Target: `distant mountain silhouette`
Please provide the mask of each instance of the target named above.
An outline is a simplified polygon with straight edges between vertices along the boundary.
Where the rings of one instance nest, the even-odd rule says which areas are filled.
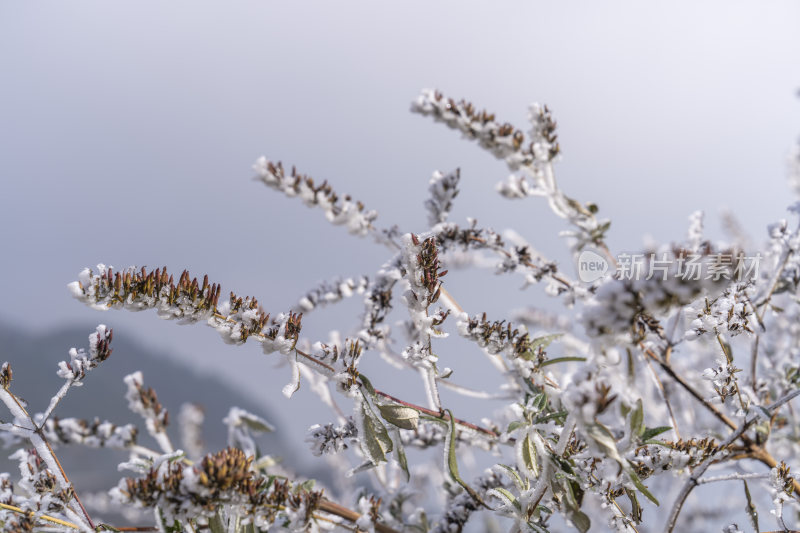
[[[197,373],[167,355],[147,350],[129,337],[115,331],[112,344],[113,352],[109,359],[90,373],[82,387],[73,388],[54,413],[61,418],[73,417],[106,419],[118,425],[132,423],[139,427],[139,443],[156,450],[155,444],[146,432],[142,419],[127,409],[123,376],[138,370],[143,372],[145,386],[154,388],[161,402],[170,412],[170,436],[177,447],[181,446],[177,425],[179,409],[184,402],[199,404],[206,410],[203,436],[207,451],[216,451],[227,446],[227,431],[222,421],[231,406],[238,406],[271,421],[270,414],[236,390],[220,381]],[[65,328],[46,332],[40,336],[0,323],[0,363],[7,360],[12,365],[13,373],[12,391],[27,401],[30,413],[44,411],[51,397],[64,382],[56,373],[59,361],[69,360],[68,350],[72,347],[88,349],[88,337],[93,328]],[[80,446],[60,447],[57,454],[79,493],[83,491],[94,492],[110,488],[125,474],[117,471],[116,464],[127,459],[126,452],[90,449]],[[320,472],[304,472],[295,459],[296,453],[276,432],[260,436],[258,443],[262,452],[281,458],[298,473],[310,477],[319,476]],[[14,450],[0,450],[0,471],[10,472],[13,480],[17,478],[17,464],[6,457]],[[0,405],[0,419],[8,421],[10,414]]]

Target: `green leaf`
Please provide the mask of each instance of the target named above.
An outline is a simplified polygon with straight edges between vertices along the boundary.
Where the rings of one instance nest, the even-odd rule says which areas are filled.
[[[636,523],[640,523],[642,519],[642,509],[637,497],[636,492],[626,488],[625,493],[628,497],[631,504],[631,517]]]
[[[361,439],[362,449],[367,457],[375,464],[386,462],[386,453],[391,452],[393,448],[393,444],[385,426],[374,412],[367,401],[362,395],[361,407],[363,423],[363,438]]]
[[[445,467],[451,476],[476,502],[485,507],[489,508],[475,491],[461,479],[458,469],[456,451],[456,432],[454,416],[450,410],[445,410],[449,417],[449,429],[445,443]]]
[[[641,436],[642,441],[647,441],[658,435],[668,431],[672,430],[672,427],[668,426],[661,426],[653,428],[646,428]]]
[[[218,511],[215,515],[210,518],[208,522],[209,528],[212,533],[227,533],[221,517]]]
[[[643,406],[641,398],[636,401],[636,406],[631,414],[630,422],[631,436],[641,436],[645,429],[644,422]]]
[[[539,348],[545,349],[555,340],[563,336],[563,333],[559,333],[555,334],[547,335],[540,337],[535,338],[531,342],[531,350],[535,350]]]
[[[588,516],[583,513],[580,509],[583,497],[583,492],[578,483],[569,477],[562,475],[551,485],[554,495],[557,495],[564,504],[566,508],[565,512],[566,516],[581,533],[588,531],[591,526],[591,522]]]
[[[426,533],[430,530],[430,525],[426,514],[423,510],[419,515],[420,517],[420,528],[421,526],[423,532]]]
[[[534,360],[536,353],[539,348],[543,350],[547,348],[552,342],[562,336],[564,335],[560,333],[558,334],[553,334],[540,337],[531,340],[529,349],[524,352],[519,354],[520,357],[526,360]]]
[[[419,412],[412,408],[400,405],[377,405],[383,419],[399,428],[411,430],[418,428]]]
[[[410,481],[410,472],[408,466],[407,458],[405,452],[402,442],[399,430],[396,428],[392,428],[391,433],[394,443],[394,448],[395,458],[405,474],[406,482]]]
[[[756,532],[760,531],[758,523],[758,513],[756,507],[753,502],[751,496],[748,485],[746,480],[743,480],[747,504],[745,509],[750,519],[751,524]]]
[[[587,358],[576,356],[563,356],[565,357],[560,357],[544,361],[540,366],[543,367],[554,364],[565,362],[569,362],[573,361],[580,362],[585,362]]]
[[[262,418],[250,413],[240,413],[239,418],[252,431],[261,433],[264,432],[270,432],[274,431],[274,427]]]
[[[512,504],[517,510],[521,511],[521,506],[517,499],[511,492],[506,489],[502,487],[497,487],[488,491],[501,499],[501,500],[505,500],[505,504]]]
[[[555,412],[542,416],[538,417],[534,420],[534,424],[538,424],[546,422],[551,419],[560,418],[566,418],[570,414],[566,411],[557,411],[559,412]]]
[[[504,469],[512,479],[517,487],[520,491],[527,490],[529,486],[528,482],[522,479],[522,478],[516,470],[509,466],[504,464],[498,464],[498,466]]]
[[[537,459],[537,451],[536,446],[530,437],[530,431],[525,434],[524,438],[518,441],[518,453],[521,458],[528,477],[538,478],[539,474],[539,469]]]
[[[519,421],[512,421],[508,426],[506,430],[506,433],[510,433],[515,430],[521,427],[525,424],[525,422]]]
[[[372,398],[376,395],[375,390],[371,383],[367,378],[367,377],[362,374],[359,373],[359,379],[365,388]]]
[[[535,396],[532,404],[535,409],[540,412],[547,408],[548,401],[547,394],[541,393]]]
[[[636,473],[634,468],[626,461],[627,465],[623,467],[630,478],[638,490],[652,502],[656,505],[660,505],[657,499],[652,495],[647,488],[643,483]]]
[[[655,504],[659,505],[658,500],[653,496],[642,482],[629,462],[621,457],[616,446],[616,442],[608,429],[598,423],[588,426],[588,432],[590,436],[604,454],[618,462],[639,491]]]
[[[584,513],[578,509],[570,509],[568,513],[568,517],[569,519],[575,527],[577,529],[582,533],[586,533],[590,529],[591,525],[591,521],[589,517]]]
[[[589,435],[598,447],[602,453],[618,462],[619,464],[623,465],[623,459],[619,454],[615,440],[608,429],[598,423],[588,426],[587,431]]]

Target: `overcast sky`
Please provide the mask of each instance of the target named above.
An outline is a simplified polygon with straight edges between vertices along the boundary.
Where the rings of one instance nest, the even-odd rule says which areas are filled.
[[[504,165],[442,126],[408,111],[410,101],[426,86],[466,99],[525,129],[528,103],[548,103],[558,121],[563,158],[556,171],[562,188],[573,197],[599,204],[600,214],[613,220],[609,241],[613,250],[637,250],[647,234],[662,242],[682,239],[692,210],[705,209],[711,233],[719,237],[718,213],[731,209],[759,240],[767,223],[786,216],[785,207],[793,201],[785,182],[786,157],[800,130],[800,105],[797,100],[800,4],[793,2],[672,2],[661,7],[641,2],[544,3],[540,2],[199,2],[178,2],[3,2],[0,6],[0,242],[1,320],[44,331],[65,323],[82,325],[88,334],[99,321],[240,383],[270,404],[289,406],[278,392],[290,376],[286,369],[275,371],[256,346],[226,347],[210,329],[162,323],[153,313],[97,313],[71,299],[65,287],[83,267],[97,264],[162,266],[208,275],[226,290],[255,295],[270,312],[284,311],[320,279],[374,273],[388,254],[325,223],[322,215],[253,182],[251,164],[262,154],[297,168],[378,210],[381,225],[399,224],[406,231],[425,230],[424,200],[431,172],[462,168],[462,189],[451,218],[460,223],[469,215],[496,229],[514,227],[544,252],[565,262],[568,257],[556,233],[562,226],[540,200],[510,203],[494,193],[494,184],[508,175]],[[536,295],[533,291],[501,300],[490,295],[499,288],[514,290],[520,283],[487,278],[486,285],[461,292],[460,299],[471,312],[504,308]],[[307,333],[319,336],[331,326],[346,330],[356,324],[357,302],[344,310],[308,316]],[[293,413],[312,403],[302,396]],[[464,289],[457,276],[446,281]]]

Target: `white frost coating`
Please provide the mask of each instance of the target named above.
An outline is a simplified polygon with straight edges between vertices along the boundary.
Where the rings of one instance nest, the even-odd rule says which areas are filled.
[[[428,215],[428,222],[431,227],[446,221],[452,208],[453,199],[458,195],[458,183],[460,179],[460,169],[456,170],[445,175],[439,171],[434,172],[429,183],[429,188],[430,198],[426,200],[425,205]]]
[[[377,217],[377,211],[366,211],[360,202],[355,201],[348,195],[338,196],[327,183],[317,187],[311,178],[297,174],[293,168],[291,175],[286,175],[280,163],[273,163],[262,155],[253,166],[257,174],[256,178],[269,187],[279,191],[290,197],[299,197],[307,207],[318,207],[323,210],[326,219],[335,225],[345,225],[350,233],[361,236],[367,235],[373,227],[372,223]]]
[[[27,430],[33,431],[32,422],[29,417],[23,406],[18,403],[13,395],[6,390],[0,387],[0,398],[9,410],[14,418],[14,424],[21,429],[27,434]]]
[[[273,431],[274,427],[263,418],[238,407],[232,407],[229,411],[227,416],[223,420],[228,429],[228,445],[232,447],[237,447],[244,451],[246,455],[255,455],[256,447],[253,435]]]
[[[362,496],[358,502],[358,511],[361,515],[356,522],[356,527],[361,531],[372,533],[375,531],[375,525],[370,517],[371,503],[368,497]]]
[[[323,426],[316,424],[309,427],[305,441],[310,445],[311,451],[314,456],[331,455],[338,453],[347,448],[352,444],[357,442],[358,433],[354,422],[352,418],[348,418],[340,427],[336,427],[332,424],[327,424]]]
[[[703,228],[704,212],[699,210],[692,213],[689,218],[688,240],[692,251],[695,252],[699,251],[703,240],[703,234],[704,226]]]
[[[353,420],[356,427],[357,435],[366,436],[367,432],[365,429],[366,416],[364,411],[370,407],[364,404],[366,401],[361,394],[357,394],[354,403]],[[360,448],[366,460],[375,466],[381,462],[371,454],[368,446],[361,446]]]
[[[293,309],[294,312],[299,312],[308,313],[316,308],[336,303],[355,294],[363,294],[370,286],[369,279],[365,276],[361,276],[357,279],[348,278],[331,281],[324,281],[301,297]]]
[[[405,271],[404,279],[410,288],[403,294],[403,299],[409,312],[411,320],[411,344],[405,348],[402,354],[404,358],[419,369],[425,387],[429,408],[439,410],[441,407],[434,368],[437,357],[431,350],[431,337],[445,337],[446,333],[436,330],[433,325],[436,319],[443,320],[443,313],[428,314],[429,299],[433,296],[427,286],[422,282],[425,278],[425,272],[423,267],[420,263],[419,257],[423,251],[423,243],[415,244],[412,234],[405,234],[403,238],[403,247],[401,251],[401,263]]]
[[[291,352],[295,340],[285,338],[285,326],[292,317],[288,314],[281,314],[267,323],[262,323],[259,319],[260,309],[255,299],[249,297],[241,299],[234,312],[229,302],[222,302],[216,307],[208,302],[216,302],[219,295],[219,285],[206,285],[193,287],[188,281],[188,272],[184,272],[187,278],[181,278],[182,282],[171,288],[169,283],[164,283],[156,294],[132,291],[126,292],[126,284],[115,288],[113,284],[118,282],[116,277],[109,283],[109,272],[104,264],[99,264],[99,274],[93,274],[91,270],[85,268],[80,275],[81,281],[71,284],[70,289],[77,298],[92,308],[119,308],[135,311],[155,309],[160,319],[177,320],[181,324],[205,322],[220,334],[224,342],[231,344],[241,344],[250,338],[262,344],[266,354],[275,351],[285,354]],[[119,273],[123,277],[136,278],[141,290],[144,269],[138,270],[133,266]],[[267,330],[279,332],[275,339],[266,334]],[[70,370],[63,366],[62,373],[66,374]],[[300,330],[298,319],[295,329]],[[267,315],[261,315],[264,321]]]
[[[411,106],[412,111],[432,117],[459,131],[467,138],[474,139],[497,158],[504,160],[511,170],[524,172],[533,182],[524,184],[521,178],[497,185],[498,190],[506,196],[515,197],[532,191],[547,198],[551,210],[558,216],[567,220],[577,228],[577,232],[565,232],[564,236],[570,238],[576,250],[593,241],[605,221],[599,221],[589,209],[560,191],[554,178],[553,165],[558,153],[558,144],[550,137],[554,135],[555,123],[546,107],[533,103],[529,109],[529,120],[531,124],[529,139],[520,131],[508,125],[497,122],[493,115],[477,111],[467,102],[457,102],[442,95],[431,89],[424,89]]]
[[[421,280],[424,279],[424,273],[417,258],[422,249],[421,244],[415,245],[412,240],[411,233],[403,236],[402,264],[406,270],[405,278],[409,285],[409,289],[404,293],[403,298],[407,306],[416,330],[423,335],[432,336],[447,336],[432,328],[434,317],[428,315],[428,298],[431,294]]]
[[[167,411],[164,409],[157,413],[153,405],[145,406],[142,400],[142,396],[139,389],[143,387],[143,376],[140,370],[126,376],[123,380],[127,387],[126,398],[128,402],[128,408],[133,412],[140,415],[145,421],[145,424],[149,434],[155,439],[161,449],[167,454],[172,453],[174,450],[169,438],[164,429],[166,425],[167,415]]]
[[[300,389],[300,373],[299,364],[297,360],[297,355],[290,355],[287,356],[292,372],[292,378],[291,382],[284,386],[281,393],[287,398],[291,398],[296,391]]]
[[[495,189],[503,196],[510,199],[520,199],[531,196],[547,196],[547,191],[538,184],[539,181],[529,182],[526,176],[520,176],[511,174],[505,181],[498,182]],[[537,170],[532,172],[541,172]]]
[[[92,423],[76,418],[63,418],[57,420],[49,419],[42,425],[45,436],[52,444],[81,444],[88,447],[97,448],[103,447],[117,449],[126,449],[132,447],[136,441],[136,427],[132,424],[127,424],[123,426],[118,426],[108,421],[101,422],[96,419]]]
[[[61,361],[59,364],[58,376],[69,381],[67,388],[70,386],[80,386],[87,372],[99,365],[101,361],[98,357],[98,347],[101,341],[105,341],[110,339],[110,331],[103,323],[97,326],[95,333],[89,334],[89,355],[82,349],[79,350],[73,347],[69,350],[70,362]],[[62,391],[61,396],[57,395],[59,401],[67,391]]]

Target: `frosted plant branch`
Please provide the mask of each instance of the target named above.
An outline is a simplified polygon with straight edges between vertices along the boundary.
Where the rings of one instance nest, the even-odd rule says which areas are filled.
[[[603,239],[610,224],[606,221],[598,221],[595,216],[598,207],[593,204],[583,205],[563,193],[558,187],[554,178],[553,165],[560,151],[556,133],[556,125],[547,106],[531,105],[529,116],[531,130],[527,139],[524,133],[508,123],[501,123],[496,120],[495,115],[484,110],[480,111],[467,101],[455,101],[432,89],[425,89],[411,105],[412,111],[432,117],[459,131],[467,138],[477,140],[481,146],[500,159],[504,160],[512,171],[524,171],[525,177],[511,178],[508,182],[498,185],[498,191],[505,196],[512,198],[534,195],[546,197],[553,212],[558,216],[567,220],[577,228],[577,232],[569,234],[576,239],[575,248],[580,251],[587,243],[606,249]],[[534,180],[530,184],[527,179]]]
[[[45,412],[41,417],[40,425],[48,420],[52,412],[71,387],[80,386],[87,373],[109,357],[112,351],[110,344],[114,333],[104,325],[99,325],[94,333],[89,335],[90,351],[88,357],[83,349],[70,348],[70,362],[62,361],[59,365],[58,375],[66,380],[63,386],[51,400]]]
[[[56,419],[51,420],[50,415],[72,386],[81,384],[87,373],[109,357],[112,351],[110,344],[113,332],[101,324],[89,338],[90,346],[89,355],[74,348],[70,350],[70,362],[60,362],[58,375],[67,381],[51,400],[45,413],[38,416],[38,423],[29,415],[20,399],[9,390],[13,375],[11,367],[6,361],[0,370],[0,399],[14,416],[14,423],[3,427],[13,436],[27,439],[33,447],[29,450],[19,449],[14,455],[20,462],[21,473],[28,469],[29,475],[21,481],[32,494],[25,504],[35,511],[34,517],[43,510],[51,515],[61,513],[70,525],[65,527],[87,531],[95,531],[92,520],[74,490],[48,440],[48,434],[62,441],[77,440],[96,446],[107,443],[125,448],[135,442],[135,430],[131,427],[117,428],[109,424],[98,425],[92,435],[88,434],[80,435],[71,419],[66,422],[66,427]],[[59,517],[47,516],[50,522]],[[10,498],[5,503],[10,504],[14,499]]]
[[[460,178],[460,169],[457,169],[449,174],[444,174],[438,171],[435,171],[429,183],[429,188],[430,198],[425,202],[425,206],[428,212],[428,224],[432,227],[447,220],[454,200],[458,193],[458,185]]]
[[[163,453],[172,453],[174,449],[166,430],[169,420],[168,412],[159,402],[156,392],[151,388],[144,389],[142,372],[137,371],[125,377],[124,381],[127,387],[126,399],[130,410],[142,417],[145,421],[148,432],[156,441]]]
[[[713,456],[708,458],[696,467],[682,488],[676,499],[666,523],[665,528],[665,533],[671,533],[675,526],[682,507],[686,499],[708,468],[714,461]],[[778,400],[766,407],[760,409],[761,411],[748,418],[732,433],[721,443],[720,448],[724,449],[738,439],[756,422],[764,416],[769,417],[781,407],[799,395],[800,395],[800,390],[795,390],[785,395]]]
[[[710,477],[697,478],[696,483],[698,485],[725,481],[746,480],[769,479],[769,473],[751,473],[747,474],[743,473],[734,473],[730,474]]]
[[[297,173],[293,166],[290,174],[286,174],[280,162],[274,163],[262,156],[256,161],[254,168],[257,173],[257,179],[266,185],[283,193],[290,197],[299,197],[305,205],[322,209],[328,221],[335,225],[345,225],[350,233],[363,236],[368,234],[377,215],[377,211],[366,211],[362,203],[354,200],[348,195],[340,197],[326,181],[317,186],[311,177]]]

